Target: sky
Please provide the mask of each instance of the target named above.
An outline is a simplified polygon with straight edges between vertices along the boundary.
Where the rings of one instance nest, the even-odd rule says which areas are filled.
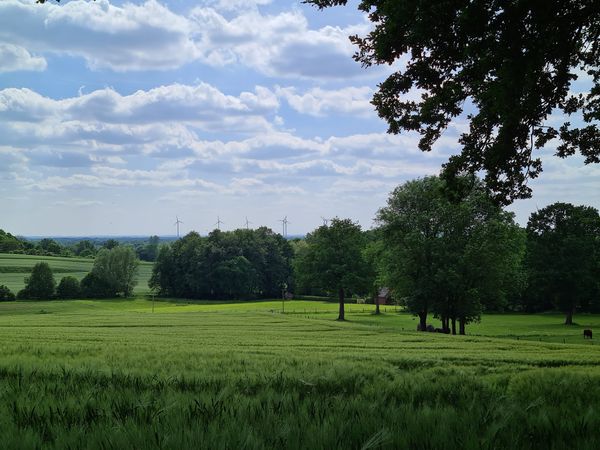
[[[204,234],[213,229],[219,216],[225,231],[245,226],[246,217],[253,228],[262,225],[281,231],[281,218],[288,216],[288,234],[305,234],[333,216],[352,218],[367,229],[393,189],[407,180],[439,173],[442,162],[460,150],[456,140],[466,125],[464,118],[455,120],[430,154],[417,150],[417,134],[390,135],[370,103],[372,94],[394,67],[381,66],[364,69],[351,58],[355,50],[347,36],[369,32],[370,23],[351,0],[348,6],[321,11],[299,2],[280,0],[185,0],[126,2],[104,0],[35,4],[33,0],[3,0],[0,4],[0,228],[18,235],[54,236],[174,234],[176,216],[180,217],[182,234],[194,230]],[[563,160],[553,156],[556,142],[537,154],[543,159],[544,173],[530,184],[535,193],[531,199],[517,201],[509,208],[523,226],[532,211],[557,201],[600,207],[600,165],[584,165],[578,156]],[[586,89],[584,79],[572,88]]]

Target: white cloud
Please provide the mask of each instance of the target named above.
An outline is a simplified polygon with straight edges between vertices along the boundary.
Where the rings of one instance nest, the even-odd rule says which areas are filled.
[[[453,137],[444,135],[438,141],[431,152],[423,152],[418,149],[419,136],[415,133],[395,135],[386,133],[372,133],[358,134],[343,136],[332,136],[325,141],[329,154],[355,158],[362,158],[376,160],[397,160],[409,157],[416,157],[428,164],[433,163],[440,164],[446,160],[449,154],[455,153],[457,148],[457,139]]]
[[[374,91],[369,87],[354,87],[350,86],[335,90],[325,90],[321,88],[313,88],[303,93],[299,93],[295,87],[276,88],[277,95],[284,99],[295,111],[317,117],[333,114],[342,114],[362,116],[374,116],[374,108],[370,102]]]
[[[111,5],[108,0],[86,1],[76,0],[60,4],[48,2],[42,5],[18,0],[0,1],[0,39],[4,42],[21,46],[31,51],[67,54],[84,58],[90,67],[95,69],[108,68],[116,71],[175,68],[195,59],[199,55],[192,39],[189,20],[172,12],[154,0],[150,0],[140,5],[126,3],[121,6]]]
[[[377,70],[365,71],[351,59],[355,49],[347,37],[352,34],[362,34],[368,30],[368,25],[364,23],[344,28],[328,26],[312,30],[300,9],[273,15],[264,15],[255,10],[244,11],[229,19],[215,9],[204,7],[198,7],[192,10],[190,17],[195,24],[199,49],[205,62],[217,66],[236,63],[245,65],[270,76],[333,79],[343,79],[359,76],[377,76],[381,72]]]
[[[201,3],[205,6],[211,7],[218,11],[229,12],[237,12],[251,10],[256,10],[257,7],[260,6],[271,4],[273,0],[205,0]]]
[[[175,84],[137,92],[130,95],[122,95],[111,89],[103,89],[79,96],[56,100],[43,96],[32,90],[11,88],[0,90],[0,145],[11,145],[30,148],[48,145],[67,147],[79,146],[91,151],[99,151],[177,154],[183,152],[192,153],[200,144],[198,133],[224,132],[233,136],[268,131],[273,127],[267,117],[276,113],[279,105],[277,98],[269,89],[258,86],[251,92],[242,92],[237,96],[227,95],[204,82],[194,86]]]
[[[374,193],[379,194],[388,192],[395,187],[397,183],[388,181],[384,181],[377,179],[362,180],[362,179],[351,179],[346,179],[338,180],[334,182],[330,191],[332,193],[342,194],[347,193],[359,193],[357,194]]]
[[[4,89],[0,94],[0,144],[22,146],[31,166],[73,170],[70,176],[36,180],[35,185],[44,189],[114,186],[159,186],[167,188],[210,188],[222,193],[244,191],[248,180],[279,183],[278,178],[289,177],[300,183],[309,179],[333,181],[349,177],[368,177],[387,180],[437,172],[455,143],[452,138],[442,138],[437,149],[425,155],[416,149],[417,137],[412,135],[391,135],[384,133],[359,134],[340,136],[305,138],[288,131],[281,131],[267,118],[277,115],[279,104],[276,93],[264,87],[256,87],[253,92],[243,92],[235,96],[225,94],[208,84],[201,83],[194,86],[175,84],[123,95],[111,89],[103,89],[76,97],[54,100],[27,89]],[[315,100],[307,108],[315,113],[330,110],[336,106],[352,112],[354,99],[370,95],[368,89],[347,88],[339,91],[312,90],[305,93]],[[140,157],[148,158],[145,167],[158,167],[151,170],[133,170],[127,164]],[[210,138],[208,133],[220,128],[225,130],[223,140]],[[277,91],[277,95],[294,98],[294,90]],[[208,186],[208,182],[221,185],[223,181],[233,183],[229,188]],[[341,104],[346,92],[351,97],[346,105]],[[262,192],[269,192],[268,183],[260,187]],[[170,157],[157,163],[156,158]],[[230,132],[232,124],[238,135]],[[238,130],[247,130],[244,136]],[[422,158],[416,163],[414,157]]]
[[[19,0],[6,0],[0,3],[0,40],[14,48],[21,47],[24,52],[63,54],[84,58],[91,69],[110,69],[116,71],[175,69],[197,60],[216,67],[231,64],[242,64],[269,76],[333,79],[343,79],[359,76],[379,76],[385,68],[364,70],[352,58],[355,49],[348,39],[348,35],[365,33],[370,29],[367,20],[353,26],[341,27],[327,26],[312,30],[300,9],[273,14],[262,14],[256,6],[271,3],[267,0],[240,1],[210,1],[194,8],[188,16],[177,14],[154,0],[149,0],[139,5],[127,3],[117,6],[106,0],[89,1],[75,0],[62,4],[50,2],[40,5]],[[29,65],[35,63],[39,71],[44,59],[30,57]]]
[[[217,123],[228,119],[222,115],[237,116],[259,115],[277,110],[279,104],[277,98],[269,89],[259,86],[255,88],[255,92],[243,92],[237,97],[225,94],[208,84],[201,83],[194,86],[175,84],[163,86],[146,91],[141,90],[127,96],[122,96],[111,89],[100,90],[61,102],[66,116],[74,120],[99,120],[104,122],[127,123],[184,122],[202,122]]]
[[[24,170],[27,160],[19,150],[15,148],[9,147],[0,147],[0,173],[6,174],[7,173],[11,173],[18,170],[20,171]]]
[[[78,198],[72,198],[67,200],[61,200],[53,202],[53,206],[60,206],[75,207],[80,208],[95,207],[100,206],[105,203],[100,201],[94,200],[90,200]]]
[[[202,122],[217,122],[224,119],[223,114],[234,116],[257,116],[277,110],[279,103],[275,94],[265,87],[257,86],[254,92],[242,92],[238,97],[224,94],[214,87],[206,83],[201,83],[194,86],[175,84],[154,88],[147,91],[140,90],[130,95],[123,96],[112,89],[107,88],[76,97],[58,100],[45,97],[29,89],[8,88],[0,91],[0,117],[10,120],[35,122],[57,116],[61,121],[97,121],[122,124],[127,123]]]
[[[46,69],[47,63],[43,57],[36,56],[32,56],[25,48],[10,44],[4,43],[0,43],[0,73],[4,72],[23,71],[42,71]]]
[[[106,166],[92,167],[91,173],[79,173],[64,177],[54,176],[46,178],[44,180],[31,183],[29,187],[41,190],[59,190],[67,188],[91,188],[114,187],[138,187],[136,186],[171,188],[202,188],[212,190],[218,189],[218,185],[198,178],[191,179],[183,176],[180,172],[161,170],[140,170],[122,169]]]
[[[0,90],[0,119],[11,121],[23,121],[36,122],[44,119],[57,113],[57,101],[41,95],[36,92],[26,88],[21,89],[11,88]]]

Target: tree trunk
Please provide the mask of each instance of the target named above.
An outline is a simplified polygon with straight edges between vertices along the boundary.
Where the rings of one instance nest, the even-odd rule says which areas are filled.
[[[375,300],[376,306],[376,310],[375,314],[378,315],[380,314],[380,309],[379,296],[376,296]]]
[[[460,335],[463,335],[467,334],[465,332],[466,321],[464,318],[460,318],[459,321],[459,331]]]
[[[455,335],[456,335],[456,319],[454,316],[452,319],[452,334]]]
[[[419,312],[420,326],[420,331],[426,331],[427,326],[426,322],[427,318],[427,313],[425,312],[421,312],[420,314]]]
[[[343,288],[339,288],[339,293],[338,291],[339,299],[339,315],[337,320],[342,321],[346,320],[345,319],[344,299],[345,295],[344,290]]]
[[[573,324],[573,320],[574,310],[572,309],[566,313],[565,325],[571,325]]]

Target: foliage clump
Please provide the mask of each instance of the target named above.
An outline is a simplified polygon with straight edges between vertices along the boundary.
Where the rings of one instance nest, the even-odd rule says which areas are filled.
[[[285,290],[292,287],[291,266],[292,248],[287,240],[266,227],[261,227],[255,230],[240,229],[230,232],[215,230],[206,237],[201,237],[197,232],[192,232],[172,244],[160,247],[149,285],[161,295],[190,298],[228,299],[243,298],[267,298],[280,297]]]
[[[306,237],[306,246],[299,252],[295,264],[296,274],[301,285],[314,287],[338,296],[339,306],[338,320],[345,320],[344,304],[346,295],[350,292],[359,293],[367,293],[370,289],[368,264],[363,254],[365,247],[365,239],[360,226],[349,219],[333,218],[331,223],[322,225]]]
[[[25,279],[26,283],[24,289],[18,292],[17,296],[21,299],[30,299],[47,300],[53,298],[55,292],[56,284],[53,273],[48,263],[44,262],[38,262],[32,269],[31,275]]]
[[[80,283],[78,279],[72,276],[64,276],[60,281],[58,285],[56,290],[56,294],[57,298],[62,299],[73,299],[77,298],[81,296],[81,292]]]
[[[117,245],[110,249],[104,248],[100,249],[94,261],[94,265],[90,273],[85,276],[81,283],[81,289],[83,296],[91,298],[105,298],[114,297],[118,295],[125,297],[131,296],[134,288],[137,283],[136,276],[138,272],[139,261],[132,247]]]
[[[461,153],[451,157],[445,168],[445,177],[451,181],[464,172],[485,172],[485,183],[497,203],[505,204],[531,195],[528,179],[537,177],[542,170],[542,162],[534,153],[553,139],[559,140],[556,155],[562,158],[579,153],[586,164],[600,163],[600,38],[600,8],[597,0],[537,1],[467,1],[361,0],[357,7],[368,15],[373,27],[366,35],[349,37],[359,48],[354,58],[365,67],[378,64],[394,65],[394,71],[380,85],[372,100],[378,113],[388,124],[390,133],[417,131],[420,135],[419,149],[430,152],[455,118],[467,113],[468,129],[460,135]],[[572,85],[582,74],[588,75],[590,87],[579,93],[573,92]],[[347,0],[304,0],[321,8],[348,4]],[[564,113],[564,119],[556,125],[556,110]]]
[[[483,308],[495,309],[504,305],[518,277],[524,252],[525,236],[513,219],[513,215],[504,211],[491,200],[481,183],[475,178],[462,180],[464,188],[460,200],[448,195],[446,181],[434,176],[407,182],[394,190],[389,198],[387,207],[380,209],[378,216],[384,247],[381,256],[384,262],[380,265],[382,277],[404,303],[409,311],[420,317],[420,331],[426,331],[428,314],[432,312],[441,319],[443,331],[456,333],[456,322],[458,321],[461,335],[465,333],[466,323],[479,320]]]
[[[530,218],[527,227],[527,246],[526,269],[528,277],[527,304],[528,310],[533,311],[555,308],[565,314],[565,323],[569,325],[573,323],[573,316],[578,308],[583,307],[588,310],[597,309],[600,298],[600,215],[595,208],[557,202],[533,213]]]
[[[0,285],[0,302],[5,301],[14,301],[16,298],[13,292],[12,293],[8,287],[4,285]]]

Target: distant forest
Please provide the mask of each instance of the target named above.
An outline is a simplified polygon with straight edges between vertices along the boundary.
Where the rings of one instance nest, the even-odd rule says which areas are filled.
[[[25,254],[43,256],[77,257],[94,258],[101,248],[111,249],[119,245],[125,245],[133,247],[138,258],[143,261],[154,262],[157,256],[159,245],[175,241],[177,238],[172,236],[162,237],[156,236],[144,237],[118,236],[104,237],[100,236],[90,237],[50,237],[28,238],[17,236],[0,229],[0,253]]]

